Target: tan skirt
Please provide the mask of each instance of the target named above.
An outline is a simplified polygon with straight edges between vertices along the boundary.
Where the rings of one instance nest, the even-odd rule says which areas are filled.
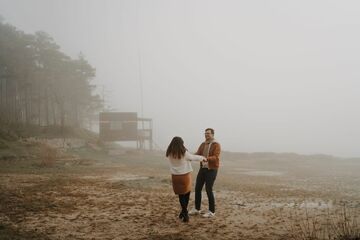
[[[173,189],[175,194],[185,194],[191,191],[192,181],[191,173],[186,173],[188,174],[178,175],[172,175],[172,181]]]

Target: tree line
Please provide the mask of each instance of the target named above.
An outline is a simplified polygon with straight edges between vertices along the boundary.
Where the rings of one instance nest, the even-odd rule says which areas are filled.
[[[0,121],[10,123],[17,123],[29,125],[50,126],[63,126],[83,127],[94,114],[102,108],[103,103],[99,95],[94,94],[95,86],[90,83],[95,78],[96,70],[92,67],[81,53],[76,59],[73,59],[61,51],[59,46],[50,35],[45,32],[41,31],[32,34],[28,34],[18,29],[14,26],[0,19]]]

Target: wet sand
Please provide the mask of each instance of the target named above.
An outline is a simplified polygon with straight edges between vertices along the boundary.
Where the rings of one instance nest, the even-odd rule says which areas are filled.
[[[290,239],[299,230],[305,218],[315,218],[324,219],[331,213],[338,213],[344,204],[355,213],[360,211],[360,161],[328,158],[306,157],[295,155],[250,155],[227,153],[222,154],[222,164],[214,187],[216,200],[216,218],[206,219],[199,216],[192,216],[189,223],[182,223],[177,218],[180,209],[177,196],[172,192],[171,179],[166,160],[160,152],[152,153],[138,153],[134,151],[115,156],[103,158],[98,154],[89,154],[84,161],[57,162],[56,166],[50,169],[36,168],[23,170],[22,161],[17,162],[15,170],[10,163],[3,162],[0,174],[0,232],[5,240],[12,233],[20,239],[242,239]],[[202,210],[207,210],[207,195],[203,192]],[[193,207],[194,194],[192,192],[189,207]],[[199,166],[194,164],[194,180]],[[84,154],[79,153],[80,158],[85,158]]]

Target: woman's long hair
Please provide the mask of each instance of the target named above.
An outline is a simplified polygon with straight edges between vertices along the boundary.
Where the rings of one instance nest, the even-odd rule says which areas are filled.
[[[176,159],[180,159],[184,156],[187,149],[185,148],[183,139],[180,137],[174,137],[170,143],[167,149],[166,153],[166,157],[168,157],[170,156]]]

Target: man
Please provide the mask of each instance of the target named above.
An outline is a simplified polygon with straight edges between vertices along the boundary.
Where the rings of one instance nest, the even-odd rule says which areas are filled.
[[[200,214],[202,193],[201,192],[205,183],[206,192],[208,197],[209,209],[206,213],[201,216],[209,218],[215,216],[215,200],[213,192],[213,186],[216,178],[219,165],[219,160],[221,149],[220,145],[214,138],[214,129],[208,127],[205,131],[205,141],[200,145],[196,154],[206,157],[206,161],[201,163],[199,171],[197,175],[195,187],[195,207],[188,214],[193,215]]]

